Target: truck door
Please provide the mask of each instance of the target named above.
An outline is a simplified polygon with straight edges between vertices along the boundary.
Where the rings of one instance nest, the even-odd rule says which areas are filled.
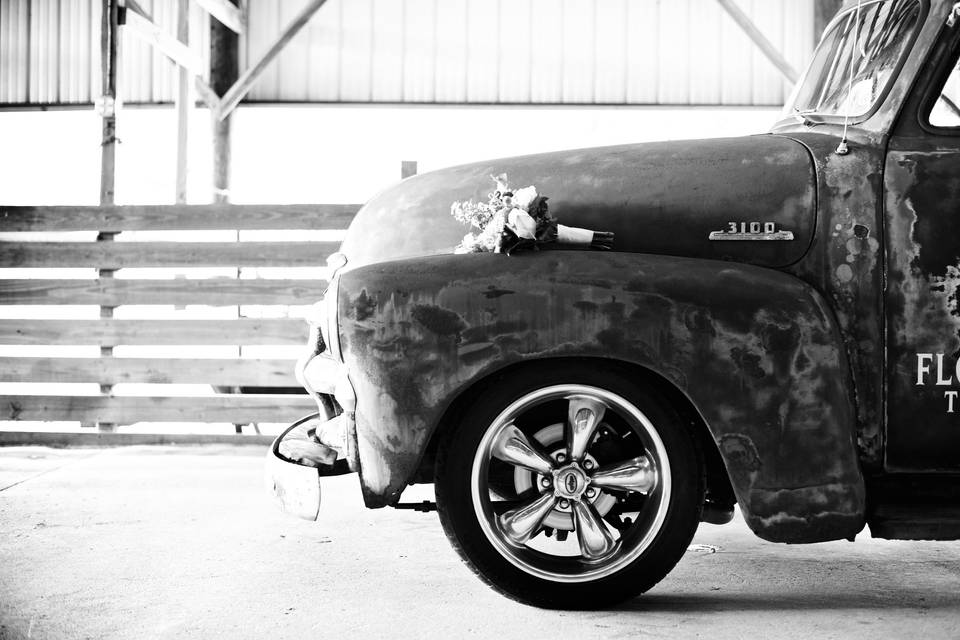
[[[890,139],[884,172],[887,272],[886,309],[887,325],[887,417],[886,468],[891,471],[960,471],[960,72],[957,68],[957,27],[944,27],[944,36],[933,52],[901,114]]]

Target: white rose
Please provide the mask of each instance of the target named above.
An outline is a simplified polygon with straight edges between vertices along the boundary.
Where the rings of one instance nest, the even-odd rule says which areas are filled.
[[[535,239],[536,227],[536,222],[528,213],[518,208],[513,208],[508,215],[508,220],[510,228],[521,238],[528,239]]]
[[[513,201],[513,206],[521,208],[525,211],[529,211],[530,206],[538,195],[535,186],[528,186],[514,192]]]

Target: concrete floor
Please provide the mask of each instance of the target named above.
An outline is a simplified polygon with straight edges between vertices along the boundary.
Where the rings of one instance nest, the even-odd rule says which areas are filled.
[[[649,593],[615,610],[585,613],[544,611],[520,605],[495,594],[471,575],[447,544],[435,514],[362,508],[355,476],[329,479],[322,522],[312,524],[281,515],[261,491],[261,448],[211,446],[68,450],[0,448],[0,638],[281,638],[296,637],[419,638],[679,637],[734,638],[960,638],[960,543],[913,543],[872,540],[862,534],[856,541],[803,546],[774,545],[754,538],[739,519],[724,527],[703,525],[688,553],[669,577]]]

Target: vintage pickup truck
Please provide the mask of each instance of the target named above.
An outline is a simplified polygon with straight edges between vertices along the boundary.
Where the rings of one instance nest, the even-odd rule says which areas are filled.
[[[848,4],[831,22],[777,124],[766,134],[739,138],[635,144],[502,159],[446,169],[407,179],[374,198],[359,211],[331,265],[332,274],[299,375],[321,410],[294,425],[275,441],[268,458],[267,486],[285,508],[309,519],[318,516],[323,476],[358,471],[366,507],[398,506],[407,485],[433,482],[442,527],[461,556],[481,578],[510,597],[543,607],[604,607],[647,590],[664,577],[684,553],[700,521],[725,524],[738,506],[749,528],[766,540],[789,543],[852,539],[867,525],[873,536],[898,539],[960,539],[960,97],[960,4],[942,0],[864,0]],[[507,254],[453,252],[467,229],[450,215],[451,202],[486,198],[492,173],[549,195],[550,211],[564,224],[614,232],[613,251],[554,249]]]

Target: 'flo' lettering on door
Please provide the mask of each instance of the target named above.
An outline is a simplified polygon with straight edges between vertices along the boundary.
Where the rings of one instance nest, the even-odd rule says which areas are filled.
[[[932,384],[936,386],[947,386],[960,385],[960,358],[952,368],[948,363],[944,363],[944,353],[917,353],[916,386],[926,386]],[[957,399],[960,391],[954,390],[944,390],[944,396],[946,403],[946,413],[954,413],[960,404]]]

